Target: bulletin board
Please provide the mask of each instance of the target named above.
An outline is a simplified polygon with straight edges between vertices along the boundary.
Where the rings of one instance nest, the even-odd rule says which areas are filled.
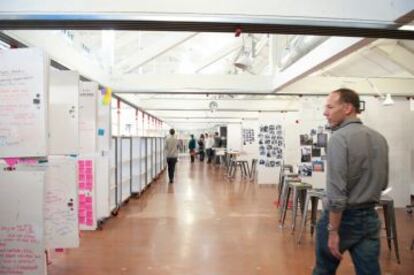
[[[78,115],[79,101],[79,73],[72,71],[64,71],[50,70],[50,85],[49,116],[49,129],[50,133],[49,140],[49,154],[62,155],[79,154],[79,119]]]
[[[0,190],[7,190],[7,192],[0,192],[0,215],[1,219],[0,234],[0,274],[20,274],[29,275],[46,274],[44,234],[44,212],[43,208],[45,173],[38,171],[18,171],[6,172],[0,171]]]
[[[48,111],[48,79],[49,61],[44,52],[39,49],[27,48],[23,49],[1,50],[0,57],[0,158],[13,157],[40,157],[47,156],[48,152],[48,123],[47,119]]]

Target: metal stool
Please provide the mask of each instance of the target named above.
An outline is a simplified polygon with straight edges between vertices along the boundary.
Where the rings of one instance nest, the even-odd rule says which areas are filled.
[[[278,185],[278,190],[277,207],[281,206],[283,203],[283,195],[285,191],[286,193],[285,186],[286,186],[285,184],[287,180],[299,181],[300,182],[299,174],[293,173],[289,173],[283,175],[281,180]]]
[[[254,181],[256,179],[257,169],[257,164],[258,160],[256,159],[252,159],[251,168],[249,172],[249,177],[250,181]]]
[[[312,237],[313,235],[316,223],[316,216],[318,208],[318,204],[319,200],[322,200],[326,195],[326,191],[322,189],[312,189],[307,191],[303,215],[302,216],[301,224],[297,241],[298,245],[301,241],[301,237],[302,239],[303,232],[306,227],[306,221],[309,202],[311,202],[311,223],[310,232]]]
[[[383,210],[385,227],[386,230],[387,242],[388,247],[391,251],[391,242],[395,243],[394,244],[394,250],[396,255],[397,261],[400,265],[400,258],[399,253],[398,242],[396,226],[395,211],[394,206],[394,202],[392,198],[386,195],[381,196],[381,197],[379,205],[382,206]]]
[[[248,161],[246,160],[230,160],[230,164],[228,172],[228,177],[233,178],[234,178],[236,173],[237,167],[240,167],[241,175],[243,177],[247,177],[248,175]]]
[[[293,191],[293,197],[292,202],[293,200],[292,211],[292,228],[291,226],[292,234],[295,229],[296,225],[296,220],[298,204],[298,201],[300,201],[301,208],[301,212],[303,213],[305,197],[306,197],[307,190],[312,188],[312,185],[307,183],[295,181],[289,181],[290,182],[286,182],[288,187],[283,189],[287,189],[286,194],[283,201],[282,214],[280,222],[280,226],[283,227],[285,219],[288,206],[288,203],[291,191]]]

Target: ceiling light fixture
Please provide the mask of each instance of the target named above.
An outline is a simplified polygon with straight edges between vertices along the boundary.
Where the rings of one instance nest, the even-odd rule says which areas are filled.
[[[209,108],[212,113],[216,112],[216,111],[218,107],[218,103],[215,101],[211,101],[209,104]]]
[[[390,93],[388,93],[388,95],[387,93],[383,102],[383,105],[386,106],[390,106],[394,104],[394,102],[392,98]]]

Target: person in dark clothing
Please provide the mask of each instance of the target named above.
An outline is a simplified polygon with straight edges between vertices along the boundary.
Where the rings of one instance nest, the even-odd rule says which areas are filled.
[[[189,145],[188,145],[190,153],[191,163],[194,163],[194,161],[196,153],[195,148],[196,150],[196,141],[193,134],[191,134],[190,137],[191,137],[189,143]]]
[[[198,145],[199,149],[198,147],[200,159],[200,161],[202,161],[203,163],[204,159],[205,151],[204,153],[205,147],[205,139],[203,134],[201,134],[199,139],[198,141]]]

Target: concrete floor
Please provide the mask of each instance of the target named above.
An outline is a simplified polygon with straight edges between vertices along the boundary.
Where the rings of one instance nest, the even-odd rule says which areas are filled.
[[[238,179],[230,181],[224,177],[222,169],[197,161],[192,166],[185,157],[178,162],[176,179],[173,185],[168,184],[165,173],[147,189],[139,199],[131,199],[128,204],[121,208],[117,217],[110,218],[104,225],[102,231],[82,232],[80,248],[51,253],[51,263],[48,267],[48,273],[52,275],[95,274],[192,274],[202,275],[247,274],[310,274],[315,261],[314,252],[314,242],[307,231],[301,244],[297,246],[295,235],[291,234],[288,226],[283,230],[278,227],[278,213],[274,203],[277,189],[273,186],[262,186]],[[409,249],[414,233],[414,217],[406,214],[405,209],[399,209],[397,213],[398,229],[401,259],[401,265],[397,264],[394,253],[389,253],[384,237],[382,242],[381,263],[383,274],[414,274],[414,252]],[[337,274],[355,274],[348,253],[340,266]],[[286,225],[291,223],[287,218]]]

